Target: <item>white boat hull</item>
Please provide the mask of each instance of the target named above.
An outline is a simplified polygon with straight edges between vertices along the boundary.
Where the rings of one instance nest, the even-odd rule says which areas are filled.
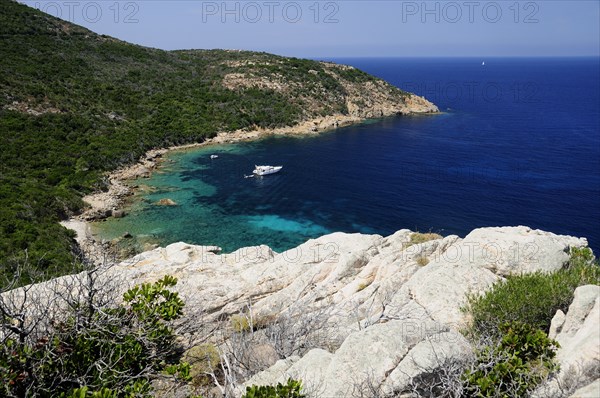
[[[256,166],[254,171],[252,172],[258,176],[262,176],[272,174],[279,172],[282,168],[284,166]]]

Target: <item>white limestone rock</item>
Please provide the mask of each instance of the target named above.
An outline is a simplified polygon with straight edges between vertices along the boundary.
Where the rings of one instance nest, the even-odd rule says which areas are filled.
[[[578,287],[575,291],[574,300],[570,306],[561,329],[555,338],[561,346],[557,353],[557,359],[564,372],[557,377],[566,377],[569,369],[583,375],[589,372],[590,368],[600,369],[600,286],[592,285]]]
[[[456,331],[453,330],[428,336],[420,342],[408,353],[391,373],[382,385],[381,390],[388,396],[405,391],[412,379],[419,377],[433,377],[441,368],[446,366],[452,362],[463,362],[472,356],[472,350],[470,345],[466,338]]]
[[[302,357],[289,366],[289,362],[284,363],[287,369],[283,370],[284,364],[280,364],[278,368],[273,367],[266,372],[262,372],[257,375],[244,384],[244,388],[253,384],[260,379],[264,384],[271,384],[284,383],[290,378],[303,381],[303,391],[311,396],[322,396],[323,387],[327,384],[325,379],[325,372],[331,361],[333,355],[327,351],[322,349],[312,349]]]
[[[272,366],[268,369],[255,375],[246,382],[242,391],[245,391],[245,386],[259,385],[263,385],[274,384],[278,380],[282,382],[285,378],[286,373],[291,366],[300,360],[300,356],[293,356],[288,358],[282,359],[278,361]]]
[[[570,258],[570,247],[587,247],[587,240],[583,238],[577,238],[569,236],[557,235],[523,226],[513,227],[480,228],[474,230],[466,236],[462,242],[462,248],[469,256],[470,263],[475,267],[488,269],[499,276],[505,276],[513,274],[529,273],[537,271],[551,272],[562,268]]]
[[[537,390],[536,397],[560,397],[563,391],[568,391],[588,384],[600,376],[600,286],[594,285],[579,286],[575,291],[574,298],[566,315],[559,310],[553,319],[549,336],[557,341],[560,345],[556,358],[561,370],[555,377]]]
[[[563,311],[559,309],[555,314],[551,321],[548,337],[552,339],[556,339],[556,337],[560,331],[561,331],[563,326],[566,319],[566,316]]]
[[[567,261],[570,248],[586,246],[585,239],[557,235],[524,227],[478,228],[463,238],[450,236],[410,245],[411,231],[401,230],[390,236],[335,233],[311,240],[283,253],[276,253],[266,246],[246,247],[229,254],[218,254],[219,248],[178,243],[146,252],[106,270],[102,275],[106,283],[119,281],[119,295],[131,285],[155,281],[166,275],[178,277],[176,288],[185,302],[185,322],[202,338],[206,330],[220,328],[219,337],[231,332],[231,316],[245,316],[252,326],[260,325],[257,344],[263,344],[269,328],[281,327],[286,337],[276,351],[280,356],[288,356],[264,371],[250,377],[244,385],[281,383],[288,377],[302,377],[304,386],[320,396],[348,396],[352,389],[367,385],[388,391],[401,390],[411,377],[419,377],[419,369],[435,368],[436,354],[450,360],[470,356],[470,347],[458,332],[467,320],[460,308],[466,303],[466,294],[480,294],[507,275],[515,273],[558,270]],[[588,286],[577,289],[575,300],[567,314],[558,313],[552,323],[552,333],[563,347],[558,355],[562,365],[568,367],[598,358],[598,341],[599,319],[598,287]],[[35,287],[43,300],[44,289],[52,284],[66,285],[71,275]],[[18,290],[6,294],[19,296]]]
[[[586,386],[579,389],[569,397],[571,398],[596,398],[600,397],[600,379],[596,379],[596,380],[592,382]]]

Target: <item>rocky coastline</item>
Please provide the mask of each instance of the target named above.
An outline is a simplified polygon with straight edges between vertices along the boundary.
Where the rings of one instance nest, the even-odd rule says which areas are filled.
[[[463,238],[400,230],[389,236],[336,233],[313,239],[284,253],[276,253],[266,246],[246,247],[229,254],[220,254],[217,247],[191,245],[181,242],[146,252],[107,268],[99,274],[100,284],[113,290],[117,298],[132,285],[155,282],[168,274],[180,280],[175,288],[184,301],[186,310],[179,326],[186,346],[212,350],[236,372],[219,377],[230,383],[207,387],[202,396],[240,397],[247,385],[273,385],[291,378],[301,379],[308,397],[409,397],[413,381],[446,373],[450,364],[459,364],[471,357],[475,349],[462,332],[471,319],[463,309],[469,295],[483,293],[510,275],[557,272],[567,266],[573,252],[587,248],[587,239],[555,234],[523,226],[478,228]],[[577,288],[567,311],[556,311],[548,335],[560,343],[557,355],[558,370],[531,395],[538,398],[597,397],[600,390],[600,286],[585,285]],[[38,284],[28,290],[29,298],[46,297],[49,290],[61,292],[80,285],[77,274]],[[157,396],[169,396],[167,385],[156,384]],[[357,392],[376,392],[381,395],[356,395]],[[18,290],[7,293],[20,297]]]
[[[104,192],[97,192],[86,196],[82,199],[88,206],[83,212],[67,221],[60,222],[64,227],[74,230],[77,235],[76,239],[84,255],[89,258],[100,258],[110,243],[98,241],[93,234],[89,223],[103,220],[110,217],[125,217],[124,207],[128,198],[135,194],[135,187],[130,184],[131,181],[140,178],[149,178],[154,171],[159,168],[166,154],[170,152],[197,148],[213,145],[255,140],[274,135],[286,135],[309,136],[360,123],[373,118],[388,117],[402,115],[418,115],[439,113],[439,108],[422,97],[410,93],[404,100],[403,105],[399,107],[397,103],[380,103],[372,105],[367,109],[352,109],[348,115],[340,114],[326,116],[302,122],[293,126],[272,129],[239,130],[232,132],[221,132],[203,142],[165,148],[152,149],[140,158],[138,162],[132,165],[107,173],[108,190]]]

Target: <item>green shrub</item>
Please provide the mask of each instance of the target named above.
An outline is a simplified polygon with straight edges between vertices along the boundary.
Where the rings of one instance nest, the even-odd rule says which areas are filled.
[[[130,397],[151,397],[151,379],[160,373],[173,376],[178,380],[189,381],[189,364],[176,362],[179,347],[169,323],[181,316],[184,304],[177,293],[168,290],[178,282],[174,277],[166,276],[153,284],[146,283],[131,289],[123,295],[123,304],[110,307],[99,308],[92,303],[73,302],[69,313],[60,320],[55,320],[38,332],[36,339],[30,340],[19,328],[19,323],[0,323],[0,333],[4,338],[0,351],[0,396],[56,396],[68,398],[90,397],[105,398]],[[43,318],[48,314],[37,314],[41,322],[50,321]]]
[[[497,345],[492,347],[486,347],[478,353],[475,366],[463,374],[464,386],[464,396],[469,397],[526,397],[552,372],[558,369],[553,360],[558,347],[558,343],[548,338],[544,332],[530,325],[519,322],[509,322],[499,325],[499,333],[502,337]]]
[[[574,290],[579,286],[589,284],[600,285],[600,267],[595,263],[589,263],[593,257],[590,249],[574,249],[569,265],[565,268],[553,273],[536,273],[509,277],[504,281],[497,282],[483,296],[473,295],[468,298],[468,304],[464,309],[472,314],[472,331],[481,334],[492,334],[496,333],[500,324],[510,321],[516,321],[529,324],[534,327],[545,331],[549,330],[550,322],[557,310],[567,311],[573,297]]]
[[[119,398],[116,392],[110,389],[104,388],[98,391],[92,391],[87,387],[77,388],[73,390],[68,393],[61,393],[59,398]]]
[[[288,379],[287,384],[283,384],[279,383],[275,386],[258,386],[254,385],[246,388],[246,392],[241,398],[304,398],[307,396],[301,393],[302,388],[301,381],[298,380]]]
[[[584,247],[580,248],[576,247],[572,247],[570,252],[571,256],[570,263],[572,265],[590,265],[594,263],[595,257],[592,251],[589,247]]]

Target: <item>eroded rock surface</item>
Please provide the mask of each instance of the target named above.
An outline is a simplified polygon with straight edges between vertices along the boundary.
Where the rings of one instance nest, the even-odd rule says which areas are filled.
[[[278,254],[263,246],[242,249],[231,254],[217,255],[209,248],[179,244],[145,253],[119,266],[131,281],[154,280],[169,273],[180,279],[178,287],[189,306],[202,306],[211,319],[226,319],[236,314],[251,312],[252,323],[269,330],[270,325],[282,326],[282,318],[287,320],[289,329],[305,328],[303,335],[287,331],[298,346],[278,347],[283,361],[249,379],[246,385],[283,382],[289,377],[302,378],[308,391],[323,397],[351,396],[356,389],[374,388],[389,393],[403,390],[413,377],[433,369],[444,361],[471,356],[470,346],[459,332],[467,320],[461,309],[468,293],[480,293],[508,274],[539,270],[550,271],[560,269],[569,258],[569,248],[587,246],[585,239],[557,235],[524,227],[504,227],[475,229],[463,239],[451,236],[415,244],[411,244],[413,232],[404,229],[390,236],[334,233],[308,242],[294,249]],[[310,327],[317,330],[311,337]]]
[[[237,392],[240,396],[246,385],[282,383],[289,377],[302,379],[309,396],[331,397],[352,396],[359,390],[390,394],[405,391],[413,378],[426,377],[444,363],[469,358],[472,354],[470,346],[460,332],[468,320],[461,310],[468,293],[482,293],[495,282],[512,273],[558,270],[565,265],[571,248],[588,246],[585,239],[558,235],[521,226],[476,229],[462,239],[457,236],[437,237],[423,241],[423,236],[405,229],[388,236],[336,233],[314,239],[283,253],[276,253],[266,246],[247,247],[228,254],[218,254],[221,248],[177,243],[140,254],[107,270],[105,278],[118,281],[121,292],[133,284],[155,281],[168,274],[179,279],[176,288],[186,303],[185,323],[196,326],[185,341],[211,342],[232,362],[246,362],[244,370],[236,376]],[[552,336],[563,346],[557,355],[564,370],[576,365],[592,366],[599,355],[600,317],[599,286],[585,286],[578,289],[568,314],[557,314],[552,326]],[[251,364],[249,359],[264,358]]]
[[[592,391],[599,391],[600,365],[600,286],[593,285],[579,286],[575,292],[573,301],[566,314],[558,310],[552,321],[549,337],[555,339],[560,345],[557,355],[557,360],[560,366],[560,370],[555,380],[540,389],[538,396],[543,397],[559,397],[566,391],[572,391],[576,388],[581,388],[574,393],[573,397],[599,397],[600,393],[592,395]]]

